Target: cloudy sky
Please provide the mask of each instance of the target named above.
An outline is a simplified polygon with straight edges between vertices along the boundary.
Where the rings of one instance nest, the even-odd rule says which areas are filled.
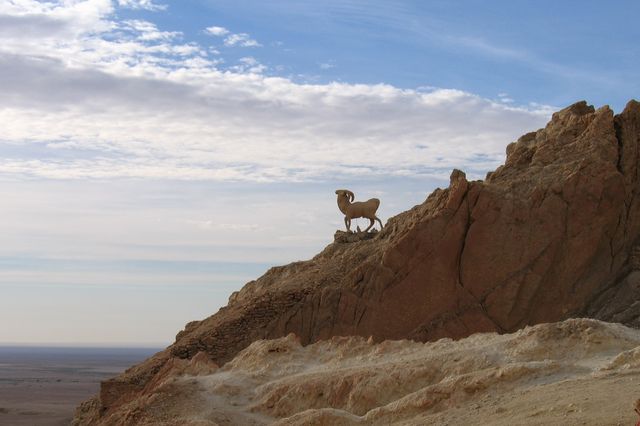
[[[620,111],[629,99],[640,95],[638,1],[523,2],[327,0],[216,1],[112,0],[0,0],[0,236],[0,323],[0,343],[146,345],[167,345],[186,322],[207,316],[225,304],[230,293],[271,266],[310,257],[327,245],[343,222],[335,204],[335,188],[351,188],[358,198],[380,197],[382,221],[422,201],[437,186],[445,186],[452,167],[461,168],[472,178],[481,178],[503,160],[505,146],[520,135],[543,126],[553,111],[581,99]]]

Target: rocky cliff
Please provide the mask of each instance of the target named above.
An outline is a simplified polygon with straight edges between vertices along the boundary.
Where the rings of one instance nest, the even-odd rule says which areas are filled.
[[[531,324],[557,321],[576,316],[586,316],[640,326],[640,244],[640,150],[640,103],[632,100],[618,116],[605,106],[597,110],[582,101],[554,114],[546,128],[527,134],[508,146],[506,162],[483,181],[468,181],[462,171],[453,171],[449,188],[436,190],[420,205],[389,220],[385,228],[373,238],[354,241],[341,236],[311,260],[274,268],[230,297],[229,305],[205,320],[189,323],[169,348],[119,376],[102,384],[100,396],[79,407],[76,424],[118,424],[126,411],[135,424],[135,414],[128,411],[135,400],[151,395],[160,382],[176,368],[187,368],[198,353],[195,361],[222,365],[256,340],[276,338],[294,333],[304,345],[334,336],[352,335],[370,337],[375,343],[387,339],[435,340],[442,337],[461,338],[477,332],[511,332]]]

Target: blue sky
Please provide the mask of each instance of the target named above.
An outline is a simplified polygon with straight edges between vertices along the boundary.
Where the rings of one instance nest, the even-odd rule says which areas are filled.
[[[229,294],[273,265],[311,257],[329,243],[342,220],[334,201],[336,187],[353,189],[357,198],[380,197],[382,220],[422,202],[436,186],[445,186],[452,167],[461,168],[474,180],[503,162],[505,146],[521,134],[544,126],[553,111],[583,98],[597,106],[608,104],[617,111],[639,94],[638,3],[633,1],[596,2],[366,1],[254,1],[70,0],[64,1],[0,0],[0,195],[4,201],[0,214],[0,322],[19,326],[0,329],[0,343],[28,343],[136,345],[167,344],[186,322],[207,316],[225,304]]]
[[[212,16],[220,20],[220,25],[235,31],[249,33],[263,45],[251,53],[275,74],[288,75],[298,79],[326,83],[337,80],[352,83],[386,83],[403,88],[431,87],[456,88],[490,98],[504,93],[521,104],[533,102],[561,106],[586,96],[584,86],[590,86],[589,101],[598,105],[606,103],[619,110],[628,100],[630,90],[637,93],[639,88],[635,73],[639,60],[636,41],[640,33],[635,23],[640,11],[640,4],[632,1],[608,3],[599,1],[569,2],[546,1],[532,2],[495,1],[328,1],[324,2],[275,0],[268,2],[236,1],[169,2],[167,14],[157,14],[157,21],[163,28],[179,31],[203,44],[210,42],[200,29],[211,26]],[[237,60],[242,53],[233,48],[221,48],[226,57]]]

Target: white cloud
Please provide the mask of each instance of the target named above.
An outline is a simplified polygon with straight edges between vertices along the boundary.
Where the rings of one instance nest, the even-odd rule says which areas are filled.
[[[127,8],[135,9],[139,9],[153,11],[159,11],[166,10],[169,6],[162,4],[157,4],[150,0],[117,0],[119,6]]]
[[[212,27],[208,27],[205,29],[205,33],[215,36],[224,36],[230,33],[226,28],[218,26],[210,26]]]
[[[232,34],[228,36],[224,39],[224,43],[226,46],[230,46],[253,47],[259,47],[262,45],[255,40],[251,38],[248,34],[244,33],[240,33],[236,34]]]
[[[465,168],[477,177],[502,161],[505,145],[524,132],[542,126],[550,113],[549,108],[533,105],[524,109],[489,100],[462,91],[442,89],[406,90],[383,84],[300,84],[286,78],[264,75],[266,67],[253,57],[245,57],[223,69],[223,57],[210,58],[207,50],[197,44],[182,41],[181,33],[163,31],[151,22],[136,20],[116,21],[110,1],[87,0],[71,2],[43,3],[35,2],[13,3],[5,19],[7,26],[0,30],[0,94],[0,174],[7,176],[33,176],[55,178],[143,177],[181,179],[272,181],[298,181],[355,176],[446,176],[452,167]],[[33,33],[20,30],[26,12],[31,19],[52,24]]]
[[[267,67],[259,62],[258,60],[253,57],[243,57],[238,60],[239,64],[230,68],[233,71],[240,73],[260,74],[264,73],[267,69]]]
[[[227,28],[219,26],[212,26],[208,27],[204,30],[205,34],[206,34],[218,37],[224,37],[223,41],[226,46],[231,47],[235,46],[244,47],[261,47],[262,45],[254,39],[247,33],[231,33]]]
[[[515,102],[513,98],[512,98],[506,93],[499,93],[498,96],[499,103],[500,102],[507,104],[511,104]]]
[[[126,20],[119,28],[131,30],[138,33],[137,38],[142,41],[168,41],[182,36],[182,32],[174,32],[160,31],[154,23],[142,20]]]

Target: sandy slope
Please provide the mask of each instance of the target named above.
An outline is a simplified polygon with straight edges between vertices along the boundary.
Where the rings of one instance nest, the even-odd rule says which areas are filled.
[[[425,344],[407,341],[388,341],[378,344],[356,337],[335,338],[302,347],[293,335],[281,339],[256,341],[225,366],[212,372],[211,366],[180,368],[167,372],[165,380],[154,392],[130,407],[124,418],[110,418],[111,423],[216,425],[343,425],[432,424],[453,425],[480,424],[511,425],[526,424],[549,425],[626,425],[634,423],[633,403],[640,395],[640,331],[591,319],[571,319],[564,322],[534,326],[509,335],[477,334],[459,341],[447,339]]]

